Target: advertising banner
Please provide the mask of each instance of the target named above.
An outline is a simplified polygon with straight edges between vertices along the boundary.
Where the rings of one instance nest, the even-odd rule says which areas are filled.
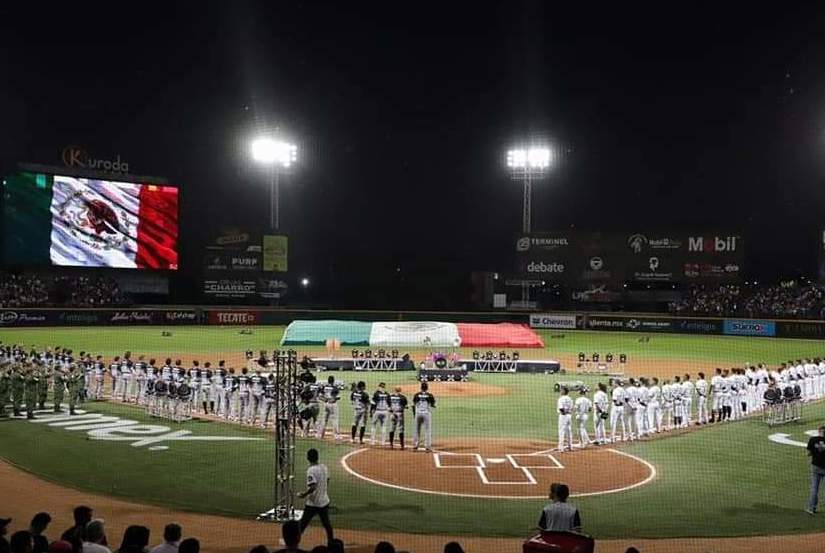
[[[53,324],[56,319],[55,313],[51,312],[27,310],[8,309],[0,311],[0,328],[5,327],[43,326]]]
[[[752,336],[762,336],[771,337],[776,335],[776,324],[774,321],[742,319],[736,319],[732,320],[724,320],[723,327],[723,333],[727,335]]]
[[[264,235],[263,240],[263,270],[271,272],[288,272],[288,237],[281,235]]]
[[[598,330],[618,330],[648,332],[674,332],[673,321],[667,318],[635,317],[626,317],[603,315],[589,315],[587,319],[587,328]]]
[[[236,271],[261,271],[261,255],[254,253],[244,253],[234,253],[227,256],[231,270]]]
[[[722,321],[710,319],[674,319],[672,324],[674,331],[678,333],[701,334],[722,334]]]
[[[825,322],[821,321],[778,321],[776,324],[776,335],[781,337],[802,338],[825,338]]]
[[[249,310],[209,310],[207,313],[207,320],[210,325],[253,325],[260,323],[260,312]]]
[[[242,299],[255,297],[257,293],[257,284],[255,280],[227,279],[205,279],[203,289],[205,296],[215,298],[231,298]]]
[[[561,314],[548,313],[546,314],[530,314],[530,324],[531,328],[548,329],[575,329],[577,318],[575,314]]]

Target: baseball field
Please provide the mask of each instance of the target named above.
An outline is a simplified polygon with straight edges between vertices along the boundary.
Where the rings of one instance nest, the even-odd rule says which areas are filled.
[[[569,482],[587,531],[599,540],[627,540],[769,536],[795,534],[807,542],[823,521],[803,513],[809,485],[808,462],[802,444],[825,417],[825,404],[806,405],[801,423],[771,429],[757,418],[672,433],[644,441],[561,454],[554,452],[556,381],[577,379],[593,387],[601,378],[595,376],[508,374],[473,374],[469,383],[437,383],[431,388],[437,399],[434,421],[435,453],[400,451],[301,438],[297,455],[301,481],[306,448],[317,447],[330,470],[334,526],[355,531],[350,541],[366,540],[365,535],[408,535],[411,545],[426,535],[505,539],[478,542],[477,550],[495,550],[532,532],[550,482]],[[0,493],[14,494],[20,517],[49,502],[41,495],[75,497],[78,491],[121,506],[127,512],[157,509],[175,513],[205,527],[216,525],[214,515],[236,520],[239,528],[248,528],[249,520],[272,505],[274,447],[270,431],[212,420],[196,420],[179,424],[149,418],[136,406],[90,401],[80,418],[9,419],[0,421],[0,456],[5,460]],[[761,338],[653,335],[644,340],[639,333],[568,331],[542,332],[546,348],[530,356],[560,360],[564,369],[573,370],[578,352],[627,353],[626,374],[666,377],[752,362],[774,363],[824,354],[820,341]],[[61,346],[111,357],[129,350],[135,355],[216,361],[223,358],[241,367],[244,350],[276,349],[283,327],[255,327],[249,335],[234,327],[116,328],[1,329],[0,340],[40,348]],[[417,387],[414,372],[340,373],[338,378],[365,380],[370,391],[381,381],[402,387],[410,397]],[[342,406],[341,428],[347,435],[353,415],[346,400]],[[127,432],[117,426],[123,420],[138,421],[141,431]],[[755,549],[768,542],[750,542]]]

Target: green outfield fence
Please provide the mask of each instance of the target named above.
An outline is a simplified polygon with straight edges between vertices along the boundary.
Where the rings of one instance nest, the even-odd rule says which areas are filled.
[[[623,331],[645,333],[664,333],[802,338],[825,338],[825,320],[788,320],[694,317],[677,317],[653,314],[556,312],[542,313],[345,310],[327,310],[231,307],[184,307],[141,307],[94,309],[39,308],[0,309],[0,328],[67,326],[125,325],[285,325],[295,320],[313,320],[326,319],[380,321],[408,321],[443,320],[469,322],[511,322],[524,323],[538,329],[567,330]]]

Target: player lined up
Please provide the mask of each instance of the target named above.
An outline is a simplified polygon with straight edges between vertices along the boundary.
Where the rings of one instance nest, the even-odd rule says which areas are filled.
[[[794,385],[799,387],[803,401],[811,401],[825,397],[825,361],[816,359],[781,364],[778,368],[770,370],[762,364],[744,368],[716,369],[709,383],[704,372],[698,372],[698,379],[694,382],[689,374],[661,381],[657,378],[630,378],[625,382],[617,379],[610,390],[604,383],[599,383],[591,401],[587,396],[588,390],[584,387],[579,389],[579,396],[574,402],[567,387],[562,387],[557,404],[559,450],[568,451],[574,448],[573,425],[575,420],[579,447],[640,439],[651,435],[686,427],[736,420],[750,414],[762,411],[766,405],[766,392],[775,387],[783,389]],[[592,415],[594,438],[590,439],[588,427]]]

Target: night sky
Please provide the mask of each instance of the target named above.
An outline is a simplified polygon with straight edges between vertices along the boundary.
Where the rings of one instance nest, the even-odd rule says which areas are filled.
[[[275,2],[66,3],[25,8],[4,3],[0,9],[0,171],[10,171],[18,161],[60,165],[60,151],[66,144],[82,144],[99,157],[123,156],[135,174],[165,176],[182,188],[183,272],[201,263],[203,240],[216,226],[264,226],[268,222],[266,177],[247,158],[247,141],[259,131],[277,127],[300,146],[300,164],[285,178],[283,228],[290,233],[294,274],[311,275],[322,297],[383,287],[394,291],[380,300],[400,304],[417,293],[417,275],[460,275],[464,281],[469,270],[506,270],[521,217],[521,185],[510,181],[503,166],[506,147],[528,137],[551,139],[562,156],[559,165],[534,190],[534,230],[567,228],[618,230],[740,228],[748,240],[748,274],[763,279],[814,270],[817,232],[825,223],[825,6],[776,4],[761,12],[751,3],[735,5],[564,6],[552,2],[449,3]]]

